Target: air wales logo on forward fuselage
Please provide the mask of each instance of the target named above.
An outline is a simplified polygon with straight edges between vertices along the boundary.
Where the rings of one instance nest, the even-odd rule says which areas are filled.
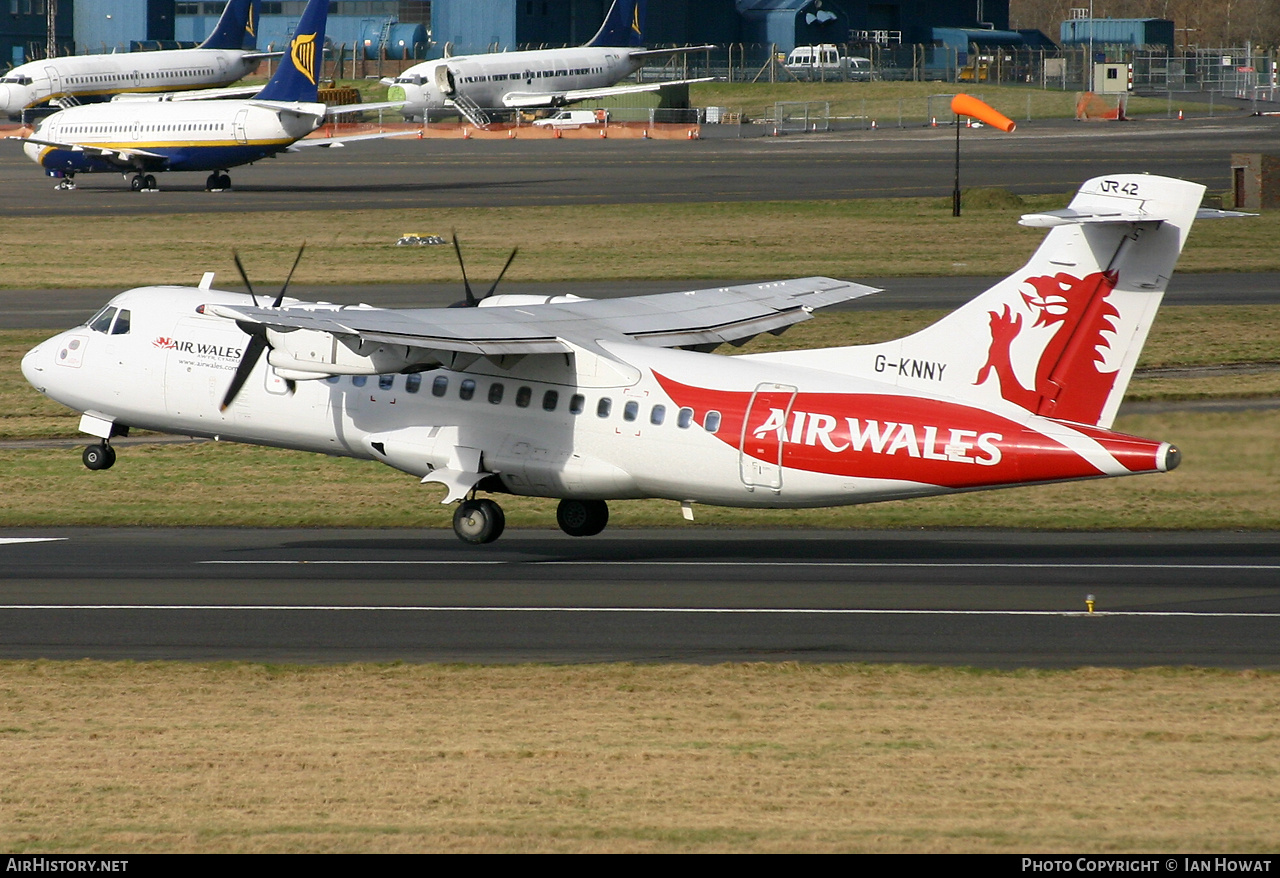
[[[171,351],[205,357],[210,357],[227,360],[239,360],[243,355],[243,348],[177,339],[170,337],[158,337],[153,340],[153,347]]]

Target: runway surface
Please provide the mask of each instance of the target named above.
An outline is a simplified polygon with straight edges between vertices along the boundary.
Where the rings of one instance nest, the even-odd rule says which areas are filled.
[[[487,548],[467,547],[446,531],[38,529],[0,530],[0,658],[248,660],[279,662],[393,661],[558,662],[635,661],[892,661],[1006,667],[1193,665],[1280,668],[1280,536],[1273,534],[1197,533],[1052,534],[1001,532],[904,532],[716,531],[690,527],[666,531],[613,531],[586,541],[541,531],[514,531]]]
[[[278,211],[542,205],[827,199],[949,195],[953,186],[955,129],[918,128],[736,139],[721,136],[702,140],[476,140],[394,139],[357,143],[340,150],[309,149],[232,170],[233,191],[203,193],[205,173],[160,175],[160,193],[131,193],[124,178],[115,174],[79,175],[77,192],[61,192],[13,141],[0,143],[0,187],[5,193],[6,217],[146,214],[224,211]],[[1003,187],[1024,194],[1074,191],[1083,180],[1101,173],[1156,173],[1196,180],[1219,192],[1231,187],[1231,153],[1272,151],[1280,130],[1280,118],[1237,116],[1178,122],[1161,118],[1125,123],[1079,123],[1063,120],[1025,122],[1010,136],[985,128],[962,131],[962,186]]]

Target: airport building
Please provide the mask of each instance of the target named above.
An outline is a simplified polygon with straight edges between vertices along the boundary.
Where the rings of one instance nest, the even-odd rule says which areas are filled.
[[[884,45],[932,45],[940,38],[935,29],[971,32],[979,38],[996,31],[1008,41],[1008,0],[647,0],[646,43],[652,46],[695,44],[776,46],[783,53],[798,45],[865,43]],[[460,53],[581,45],[597,31],[611,0],[331,0],[327,33],[330,43],[368,56],[396,59],[439,57],[447,50]],[[2,0],[10,14],[0,17],[0,68],[45,56],[48,4],[56,4],[56,43],[58,54],[121,51],[198,43],[210,32],[226,0],[151,0],[123,3],[113,0]],[[285,45],[305,5],[305,0],[263,0],[259,48]]]

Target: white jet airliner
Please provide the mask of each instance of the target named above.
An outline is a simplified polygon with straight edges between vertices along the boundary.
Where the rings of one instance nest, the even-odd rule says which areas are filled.
[[[303,146],[335,146],[347,141],[389,136],[381,133],[298,142],[316,129],[329,116],[399,103],[327,107],[317,101],[317,74],[321,65],[328,5],[324,0],[309,0],[286,55],[270,81],[252,99],[182,102],[128,101],[73,107],[44,118],[28,136],[8,138],[24,142],[25,153],[51,176],[63,178],[58,188],[72,190],[76,173],[132,173],[131,188],[137,191],[156,189],[155,173],[169,171],[212,171],[206,182],[207,190],[226,190],[231,184],[227,169]]]
[[[599,31],[586,45],[574,48],[506,52],[452,57],[413,65],[393,80],[389,80],[388,100],[404,100],[402,112],[408,119],[421,120],[427,110],[454,108],[478,127],[487,127],[490,121],[485,110],[497,108],[547,108],[622,94],[656,91],[665,86],[705,81],[700,79],[616,86],[620,81],[638,71],[651,58],[714,48],[706,46],[653,50],[642,49],[645,0],[614,0]]]
[[[250,74],[262,59],[273,55],[255,51],[259,0],[229,0],[211,35],[199,47],[191,49],[70,56],[40,60],[17,66],[0,78],[0,114],[17,115],[28,109],[46,104],[64,107],[110,99],[113,95],[134,93],[159,94],[226,86]]]
[[[144,287],[119,294],[89,322],[39,344],[22,359],[23,374],[41,393],[84,414],[79,429],[100,439],[83,453],[89,469],[107,469],[116,457],[110,441],[132,427],[376,460],[446,488],[443,503],[459,501],[453,527],[464,542],[496,540],[505,521],[499,504],[476,491],[559,498],[558,523],[570,535],[592,535],[605,528],[609,499],[664,498],[680,504],[689,518],[694,504],[768,508],[817,507],[1172,470],[1181,457],[1170,443],[1117,433],[1110,428],[1193,220],[1205,186],[1158,176],[1116,175],[1087,181],[1066,209],[1024,216],[1021,223],[1050,230],[1026,266],[926,330],[882,344],[735,356],[713,356],[708,349],[809,319],[813,310],[878,291],[855,283],[819,277],[611,300],[493,294],[455,309],[394,310],[286,300],[287,283],[273,301],[213,289],[210,273],[199,287]]]

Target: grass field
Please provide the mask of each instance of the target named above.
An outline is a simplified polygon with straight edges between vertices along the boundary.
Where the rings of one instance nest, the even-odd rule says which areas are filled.
[[[792,202],[684,204],[344,211],[340,222],[326,212],[114,216],[109,221],[77,220],[77,233],[62,246],[59,259],[50,262],[44,241],[62,237],[63,218],[24,217],[22,236],[7,235],[0,251],[0,288],[128,287],[149,284],[195,284],[205,270],[217,271],[219,284],[239,284],[231,253],[238,246],[256,285],[282,282],[303,240],[310,246],[294,280],[301,284],[460,282],[456,259],[450,247],[395,247],[404,231],[445,236],[455,228],[466,248],[469,270],[477,277],[495,276],[513,246],[523,246],[504,283],[556,279],[580,281],[663,278],[764,279],[822,274],[841,278],[1002,274],[1018,269],[1036,248],[1045,233],[1016,225],[1019,214],[1066,205],[1069,194],[1022,198],[990,189],[972,194],[962,218],[952,218],[950,198]],[[1179,264],[1179,271],[1280,271],[1280,211],[1247,220],[1197,223]],[[146,260],[118,244],[122,240],[149,240]],[[539,230],[537,246],[527,246],[530,228]]]
[[[835,665],[605,666],[573,667],[365,666],[293,667],[244,664],[0,663],[0,737],[6,754],[0,769],[0,849],[21,852],[800,852],[1273,853],[1278,840],[1275,816],[1280,806],[1280,674],[1181,670],[1024,672]]]

